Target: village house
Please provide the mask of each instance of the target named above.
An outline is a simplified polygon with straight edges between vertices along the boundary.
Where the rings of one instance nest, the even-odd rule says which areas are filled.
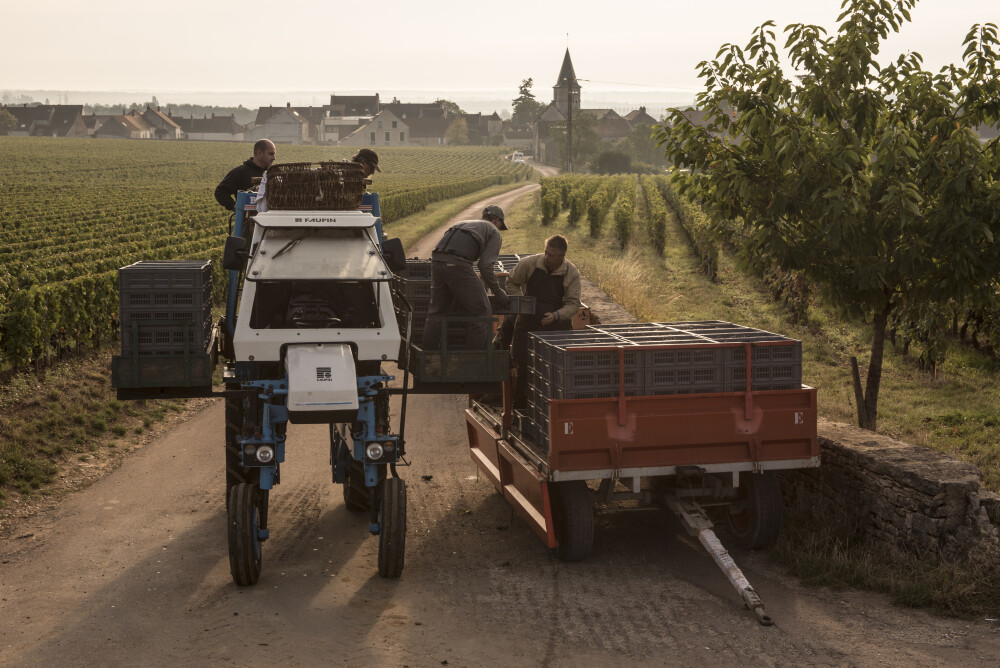
[[[152,131],[152,135],[154,139],[184,139],[184,133],[180,126],[168,115],[158,109],[148,105],[142,113],[142,117],[150,127]]]
[[[351,134],[339,141],[340,145],[353,146],[403,146],[410,145],[410,125],[387,109],[383,109],[367,122],[359,127]]]
[[[87,137],[87,126],[83,119],[83,105],[35,105],[31,106],[24,104],[1,107],[13,115],[16,120],[16,125],[8,134],[12,136],[83,137]]]
[[[188,140],[213,141],[242,141],[246,139],[244,126],[236,122],[233,115],[213,115],[211,117],[195,118],[169,117],[177,123]]]

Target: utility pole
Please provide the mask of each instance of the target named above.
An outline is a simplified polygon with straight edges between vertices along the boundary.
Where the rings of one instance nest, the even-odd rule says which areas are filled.
[[[573,161],[572,132],[573,128],[572,123],[573,95],[573,90],[572,85],[570,85],[568,97],[569,102],[568,106],[567,121],[567,140],[568,162],[568,170],[571,174],[573,171]]]

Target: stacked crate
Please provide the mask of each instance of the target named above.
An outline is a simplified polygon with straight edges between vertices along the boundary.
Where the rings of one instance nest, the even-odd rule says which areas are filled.
[[[142,261],[119,269],[119,309],[123,355],[166,356],[205,353],[210,338],[212,327],[212,268],[209,260],[192,261]]]
[[[548,403],[550,399],[580,399],[617,397],[622,377],[625,396],[651,396],[745,391],[746,385],[746,346],[729,347],[718,344],[745,343],[778,345],[751,345],[752,390],[796,389],[801,386],[801,342],[768,332],[721,321],[694,322],[644,323],[592,326],[580,330],[532,333],[529,338],[528,406],[523,411],[522,432],[548,449],[549,416]],[[570,350],[579,346],[607,348],[587,351]],[[663,346],[657,349],[645,349],[637,346]]]

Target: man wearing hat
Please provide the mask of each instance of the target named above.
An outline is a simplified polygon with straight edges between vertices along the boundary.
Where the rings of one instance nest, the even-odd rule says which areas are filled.
[[[373,150],[368,148],[361,148],[358,152],[350,161],[358,163],[364,168],[364,177],[368,178],[376,171],[381,172],[378,164],[379,160],[377,153]]]
[[[509,302],[508,296],[500,286],[494,273],[494,264],[498,258],[502,242],[500,230],[507,230],[503,211],[499,206],[489,205],[483,211],[481,220],[459,222],[449,228],[432,252],[432,274],[431,297],[423,340],[423,349],[439,349],[441,344],[441,316],[458,315],[485,319],[469,325],[469,349],[483,349],[487,347],[487,319],[493,314],[483,285],[492,291],[500,306],[506,306]],[[474,273],[473,264],[479,267],[479,277]]]

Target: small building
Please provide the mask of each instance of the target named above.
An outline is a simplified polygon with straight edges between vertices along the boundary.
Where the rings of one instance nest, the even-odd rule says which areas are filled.
[[[218,116],[214,114],[210,117],[198,118],[184,118],[171,116],[171,119],[177,123],[184,133],[184,138],[189,140],[212,141],[244,141],[246,132],[244,127],[235,121],[235,117],[231,115]]]
[[[348,96],[331,94],[329,104],[324,109],[328,116],[361,117],[373,117],[383,109],[378,92],[373,95]]]
[[[83,120],[83,105],[30,105],[25,104],[18,106],[14,105],[2,107],[15,117],[16,121],[15,128],[7,133],[12,136],[83,137],[87,137],[87,127]]]
[[[151,128],[154,139],[184,139],[184,133],[180,126],[169,116],[156,108],[147,105],[146,109],[142,113],[142,117]]]
[[[373,116],[344,116],[330,115],[323,118],[319,132],[319,142],[325,144],[337,144],[343,139],[345,139],[362,126],[367,124],[372,120]]]
[[[340,140],[340,145],[353,146],[406,146],[412,143],[411,129],[414,121],[405,122],[387,109],[383,109],[366,123],[357,128],[354,132]]]

